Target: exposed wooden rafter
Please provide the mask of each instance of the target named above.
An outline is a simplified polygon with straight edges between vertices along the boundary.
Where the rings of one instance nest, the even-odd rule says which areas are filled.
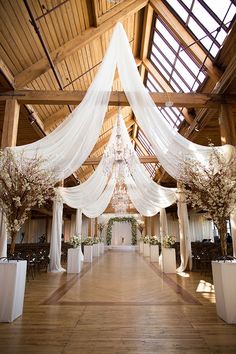
[[[93,40],[97,38],[110,29],[114,26],[117,22],[122,21],[131,16],[147,5],[148,0],[138,0],[132,1],[129,6],[125,7],[111,18],[104,22],[98,27],[91,27],[79,35],[58,48],[50,53],[54,65],[62,61],[68,57],[76,51],[82,48]],[[50,64],[46,58],[41,58],[41,59],[20,73],[15,77],[15,86],[18,88],[22,88],[34,80],[41,75],[47,72],[50,68]]]
[[[158,162],[156,156],[152,155],[147,156],[145,155],[143,156],[139,156],[139,159],[142,164],[147,163],[156,163]],[[85,165],[98,165],[100,163],[101,159],[102,158],[89,158],[82,164]]]
[[[82,101],[86,93],[85,91],[53,91],[21,90],[14,90],[16,91],[5,92],[0,94],[0,101],[5,101],[9,99],[16,99],[21,104],[66,105],[77,105]],[[223,103],[235,104],[236,95],[224,95],[223,98],[220,94],[204,93],[180,93],[172,92],[166,93],[152,92],[150,95],[157,106],[164,107],[167,101],[172,101],[174,107],[194,107],[199,108],[203,107],[208,108],[215,108]],[[124,92],[113,91],[110,96],[109,105],[114,106],[128,106],[129,103]]]

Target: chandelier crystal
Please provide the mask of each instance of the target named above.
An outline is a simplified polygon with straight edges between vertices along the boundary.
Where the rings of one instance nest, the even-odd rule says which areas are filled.
[[[132,163],[134,155],[132,150],[127,146],[129,145],[124,145],[121,132],[121,128],[120,121],[122,117],[120,113],[120,106],[119,108],[117,122],[115,140],[114,144],[109,148],[108,148],[104,154],[103,165],[103,169],[104,173],[109,176],[114,170],[114,175],[116,182],[116,184],[111,203],[116,213],[125,213],[129,206],[130,202],[127,192],[127,188],[125,182],[125,177],[130,175],[130,171],[132,167]]]
[[[119,108],[117,121],[115,141],[113,145],[105,151],[104,155],[103,164],[103,170],[105,174],[109,176],[114,169],[116,181],[117,179],[120,183],[124,183],[125,176],[129,176],[131,172],[128,172],[132,169],[133,153],[127,144],[124,145],[121,133],[120,119],[122,119],[120,112],[120,106]]]

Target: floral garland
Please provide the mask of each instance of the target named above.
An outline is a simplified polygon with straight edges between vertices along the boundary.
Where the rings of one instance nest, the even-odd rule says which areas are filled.
[[[131,224],[132,243],[132,245],[136,245],[137,243],[137,220],[133,217],[113,217],[115,218],[110,218],[107,225],[107,232],[106,237],[107,245],[109,245],[111,244],[112,234],[112,226],[114,222],[130,222]]]

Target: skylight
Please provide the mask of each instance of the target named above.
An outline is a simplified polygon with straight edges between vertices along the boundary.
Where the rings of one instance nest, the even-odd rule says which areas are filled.
[[[171,8],[172,8],[182,21],[183,23],[192,33],[205,49],[212,57],[216,56],[229,30],[236,13],[236,8],[235,1],[231,0],[219,0],[215,1],[211,0],[163,0]]]
[[[184,120],[184,118],[181,112],[181,110],[175,107],[158,107],[159,110],[162,115],[173,128],[177,129],[182,121]],[[150,92],[164,92],[164,91],[152,75],[148,72],[147,71],[146,78],[146,86]]]
[[[163,20],[156,16],[153,34],[151,49],[149,55],[151,61],[155,67],[162,75],[169,84],[173,92],[187,92],[196,91],[206,77],[206,75],[203,69],[191,56],[185,48],[184,49],[176,37],[170,30]]]

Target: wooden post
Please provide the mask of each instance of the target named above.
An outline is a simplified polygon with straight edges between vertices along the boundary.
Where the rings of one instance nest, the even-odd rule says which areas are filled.
[[[226,104],[222,104],[221,106],[219,120],[220,130],[221,140],[221,144],[223,145],[227,144],[236,145],[236,136],[234,122],[232,112],[232,107]]]
[[[3,127],[1,145],[2,148],[14,146],[16,146],[18,129],[20,106],[17,100],[13,99],[8,99],[7,101],[6,99],[5,111]]]

